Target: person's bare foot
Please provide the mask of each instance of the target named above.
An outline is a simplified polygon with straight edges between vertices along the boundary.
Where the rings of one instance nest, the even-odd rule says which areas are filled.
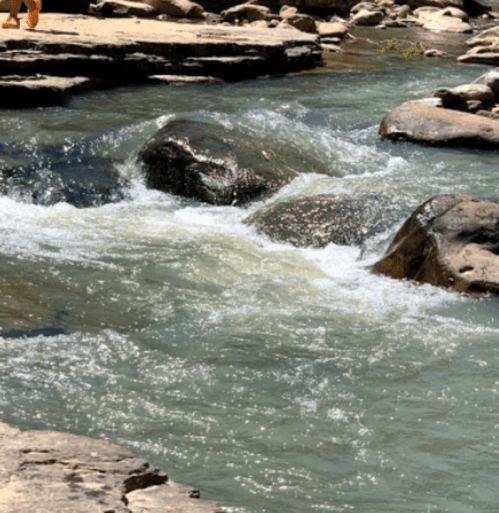
[[[20,27],[19,21],[18,19],[11,16],[6,22],[2,23],[2,28],[14,28],[19,29]]]
[[[28,12],[26,16],[26,23],[29,28],[34,28],[38,24],[39,18],[39,14],[41,10],[42,6],[42,2],[39,0],[34,0],[35,4],[36,4],[36,8],[30,11],[28,9]]]

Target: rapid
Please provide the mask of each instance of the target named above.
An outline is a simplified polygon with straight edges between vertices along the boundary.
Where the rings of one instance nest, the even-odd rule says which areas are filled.
[[[131,184],[115,202],[82,209],[63,201],[36,205],[14,188],[0,199],[0,327],[5,336],[0,337],[0,420],[24,429],[54,429],[107,439],[129,448],[177,480],[201,490],[201,498],[217,501],[237,513],[323,512],[416,513],[439,511],[462,513],[495,511],[499,497],[497,463],[499,448],[499,304],[495,298],[470,298],[433,287],[398,281],[373,274],[371,265],[382,256],[395,232],[414,208],[435,194],[460,192],[486,198],[498,196],[497,153],[453,149],[438,149],[378,141],[378,124],[389,109],[441,86],[452,87],[475,80],[486,69],[468,66],[416,67],[409,64],[391,69],[286,77],[220,85],[126,88],[77,96],[64,107],[4,112],[0,120],[2,167],[33,162],[43,194],[51,194],[50,155],[65,156],[83,166],[100,159],[111,163]],[[216,121],[277,140],[321,161],[328,174],[308,169],[275,196],[244,208],[210,206],[144,188],[135,157],[150,136],[174,117]],[[374,193],[389,199],[395,213],[387,227],[358,246],[303,249],[272,242],[241,221],[266,203],[323,192]],[[35,336],[15,336],[19,329],[50,329]]]

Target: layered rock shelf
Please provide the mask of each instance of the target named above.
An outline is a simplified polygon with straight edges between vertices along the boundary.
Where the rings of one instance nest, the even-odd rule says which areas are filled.
[[[222,513],[226,510],[213,502],[200,500],[200,492],[189,487],[171,481],[165,473],[152,467],[145,461],[124,448],[106,441],[54,431],[21,431],[0,421],[0,512],[5,513],[37,513],[44,512],[71,513],[162,513],[173,512],[194,513]]]
[[[254,27],[220,26],[131,18],[105,18],[86,15],[56,14],[42,13],[37,30],[0,30],[0,70],[2,77],[0,81],[0,107],[28,107],[60,104],[69,94],[99,87],[157,82],[164,76],[167,83],[172,81],[171,76],[190,77],[185,81],[192,81],[194,77],[233,80],[270,75],[276,75],[315,67],[320,63],[321,53],[317,35],[284,29],[262,30]]]

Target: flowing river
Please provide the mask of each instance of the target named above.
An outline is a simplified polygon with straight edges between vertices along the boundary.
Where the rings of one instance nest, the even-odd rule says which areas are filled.
[[[419,67],[408,63],[388,69],[290,77],[221,85],[129,88],[77,97],[63,107],[2,113],[0,124],[4,168],[28,161],[36,164],[39,177],[50,174],[44,163],[51,154],[75,156],[82,167],[97,159],[109,161],[132,182],[121,201],[82,210],[64,202],[44,206],[31,203],[15,188],[0,198],[0,329],[0,419],[22,429],[57,429],[106,439],[126,446],[179,481],[201,490],[202,498],[215,500],[240,513],[339,511],[386,513],[445,511],[454,513],[495,511],[499,496],[497,462],[499,450],[499,305],[495,298],[476,299],[375,275],[370,270],[408,214],[419,204],[437,193],[467,193],[485,198],[496,197],[499,181],[497,153],[431,148],[377,141],[378,124],[389,109],[441,86],[455,86],[472,81],[487,69],[467,66]],[[303,168],[299,177],[273,197],[245,208],[208,206],[144,188],[135,163],[136,155],[149,137],[174,116],[203,120],[214,119],[284,143],[323,162],[327,175]],[[265,203],[322,192],[375,193],[395,206],[390,224],[359,246],[301,249],[271,242],[241,221]],[[28,336],[20,337],[16,330],[38,330]]]

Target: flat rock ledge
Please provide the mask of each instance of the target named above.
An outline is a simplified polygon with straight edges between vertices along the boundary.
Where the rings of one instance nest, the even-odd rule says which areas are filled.
[[[164,513],[168,512],[197,513],[222,513],[226,510],[213,502],[200,500],[198,491],[172,481],[161,471],[152,467],[145,461],[124,448],[106,441],[54,431],[21,431],[0,421],[0,512],[5,513],[44,513],[53,511],[59,513]]]
[[[136,84],[158,83],[165,76],[164,83],[173,83],[172,76],[191,76],[190,83],[197,77],[203,82],[209,77],[228,81],[234,81],[261,76],[285,74],[315,67],[321,64],[321,51],[317,35],[286,29],[262,29],[250,26],[243,27],[171,22],[136,18],[107,18],[85,15],[41,13],[37,30],[0,30],[0,87],[5,94],[1,95],[0,107],[17,108],[60,103],[68,96],[85,88],[108,87]],[[51,91],[50,95],[31,94],[32,100],[28,101],[26,95],[7,94],[18,91],[21,87],[28,91]]]

